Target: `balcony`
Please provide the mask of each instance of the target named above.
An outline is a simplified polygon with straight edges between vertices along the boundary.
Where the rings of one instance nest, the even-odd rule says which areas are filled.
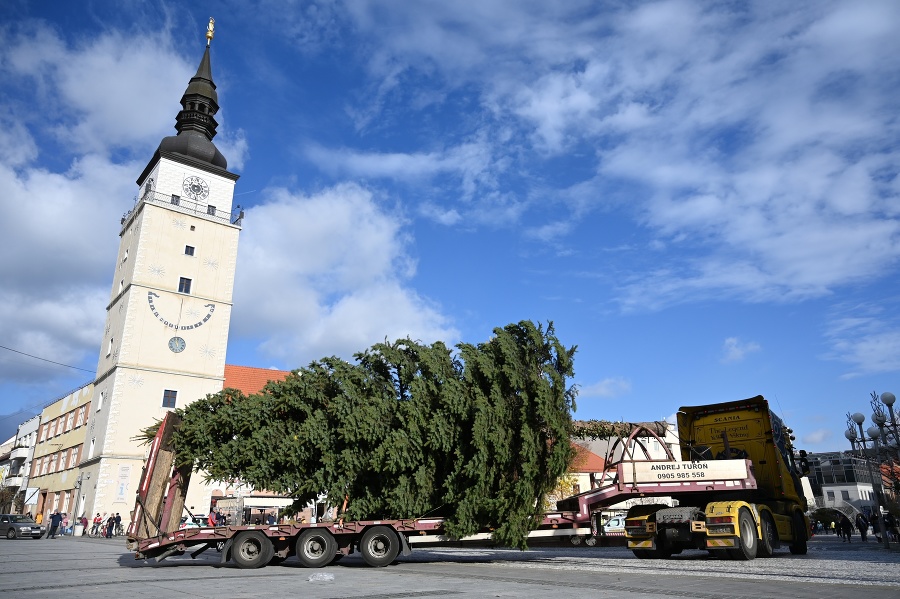
[[[244,214],[239,205],[234,212],[228,213],[217,209],[212,205],[195,202],[187,198],[176,195],[165,194],[154,191],[147,191],[139,198],[135,198],[135,205],[133,209],[124,214],[121,220],[122,230],[124,231],[142,203],[159,205],[180,213],[198,217],[215,222],[231,224],[240,228]]]
[[[22,486],[24,477],[20,475],[18,476],[7,476],[3,481],[3,487],[7,487],[18,488]]]
[[[23,460],[27,459],[30,448],[26,447],[16,447],[11,451],[9,459],[11,460],[15,460],[19,459]]]

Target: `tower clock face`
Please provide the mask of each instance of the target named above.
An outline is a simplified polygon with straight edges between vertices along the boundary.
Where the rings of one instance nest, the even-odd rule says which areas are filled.
[[[179,353],[183,351],[186,347],[186,343],[184,339],[180,337],[176,336],[169,339],[168,345],[170,350],[175,353]]]
[[[191,199],[197,201],[205,200],[209,194],[209,186],[204,180],[196,176],[190,176],[184,180],[182,188],[185,195]]]

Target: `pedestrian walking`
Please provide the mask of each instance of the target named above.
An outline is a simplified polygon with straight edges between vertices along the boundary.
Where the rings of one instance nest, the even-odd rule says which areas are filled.
[[[843,542],[851,543],[851,540],[853,525],[850,520],[846,516],[842,514],[839,519],[838,524],[840,528],[839,532]]]
[[[62,523],[62,535],[65,535],[70,533],[69,527],[70,521],[68,516],[65,512],[62,516],[63,516]]]
[[[58,511],[55,511],[53,515],[51,515],[50,520],[50,527],[48,533],[48,539],[55,539],[57,531],[59,527],[62,522],[62,517]]]
[[[116,513],[114,519],[114,531],[116,535],[118,535],[122,534],[121,523],[121,517],[119,513]]]
[[[862,513],[858,513],[855,520],[856,526],[860,533],[862,542],[867,542],[867,536],[869,525],[868,519]]]
[[[884,514],[885,528],[885,532],[889,537],[890,540],[896,541],[900,540],[900,531],[898,531],[897,520],[891,512],[887,512]]]

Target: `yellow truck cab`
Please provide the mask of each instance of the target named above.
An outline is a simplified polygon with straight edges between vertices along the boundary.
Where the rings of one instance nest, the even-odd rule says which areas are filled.
[[[805,460],[795,461],[791,433],[761,395],[746,400],[680,408],[677,417],[682,462],[649,462],[634,468],[634,485],[654,484],[658,495],[660,486],[671,485],[670,496],[678,501],[677,508],[659,504],[634,506],[628,512],[625,525],[629,548],[640,558],[664,558],[688,549],[708,549],[711,554],[728,559],[750,560],[758,556],[769,557],[784,543],[795,554],[806,554],[809,524],[805,514],[807,507],[799,478],[806,474]]]

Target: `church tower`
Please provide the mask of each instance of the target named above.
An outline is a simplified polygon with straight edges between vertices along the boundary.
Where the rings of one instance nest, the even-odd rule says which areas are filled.
[[[175,125],[178,134],[164,138],[136,182],[139,188],[134,207],[121,219],[120,242],[91,404],[87,433],[81,457],[81,493],[86,514],[120,513],[128,521],[147,448],[134,440],[141,430],[164,416],[166,411],[222,390],[239,232],[243,213],[232,210],[233,190],[239,176],[227,170],[227,161],[211,141],[216,136],[218,99],[211,71],[210,50],[214,21],[210,19],[206,47],[198,69],[185,90]],[[188,503],[202,513],[209,505],[208,498],[191,493]],[[202,493],[206,488],[198,479],[193,486]]]

